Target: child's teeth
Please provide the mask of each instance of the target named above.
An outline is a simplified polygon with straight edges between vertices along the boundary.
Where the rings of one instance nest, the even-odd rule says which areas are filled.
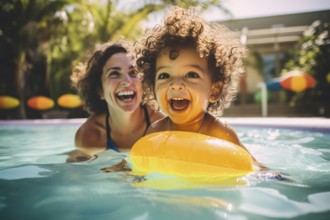
[[[179,100],[183,100],[183,98],[172,98],[172,100],[179,101]]]

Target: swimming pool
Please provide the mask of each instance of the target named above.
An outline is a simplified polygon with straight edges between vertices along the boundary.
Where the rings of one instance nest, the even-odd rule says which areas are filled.
[[[73,135],[84,119],[11,121],[0,121],[0,219],[137,219],[141,220],[148,219],[254,219],[329,219],[330,213],[330,119],[246,118],[227,118],[226,120],[235,128],[244,144],[259,161],[265,164],[274,172],[278,172],[292,181],[285,181],[271,177],[271,172],[256,173],[242,179],[235,184],[203,184],[192,187],[188,183],[183,181],[175,187],[164,190],[150,187],[136,186],[137,178],[124,172],[105,173],[100,170],[119,162],[128,155],[109,151],[101,153],[97,159],[76,163],[66,163],[67,152],[73,150]],[[167,178],[158,174],[152,174],[145,177],[147,181],[160,182]]]

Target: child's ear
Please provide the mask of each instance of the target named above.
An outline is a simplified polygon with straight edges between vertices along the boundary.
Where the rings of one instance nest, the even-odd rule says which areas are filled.
[[[211,94],[209,98],[209,102],[212,103],[213,103],[217,102],[220,98],[222,92],[223,86],[223,82],[221,81],[217,81],[212,84],[211,90]]]

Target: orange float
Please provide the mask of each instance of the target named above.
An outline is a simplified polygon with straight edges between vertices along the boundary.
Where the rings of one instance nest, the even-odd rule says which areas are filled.
[[[174,175],[178,176],[208,179],[219,178],[230,178],[245,175],[253,171],[253,160],[250,154],[241,147],[230,142],[198,133],[179,131],[166,131],[164,132],[158,132],[147,135],[138,140],[133,146],[130,152],[130,159],[132,166],[134,172],[150,173],[157,172],[164,174]]]
[[[291,91],[300,92],[315,86],[316,81],[315,81],[314,77],[309,74],[306,73],[298,70],[294,70],[287,73],[281,77],[280,82],[281,86],[286,89]]]
[[[57,101],[58,105],[64,108],[76,108],[82,106],[82,103],[78,95],[72,94],[65,94],[61,96],[57,99]]]
[[[20,102],[17,98],[9,96],[0,96],[0,109],[11,109],[15,108],[19,106]]]
[[[54,107],[54,101],[51,99],[45,96],[35,96],[28,99],[27,102],[28,107],[29,107],[36,110],[48,110]]]

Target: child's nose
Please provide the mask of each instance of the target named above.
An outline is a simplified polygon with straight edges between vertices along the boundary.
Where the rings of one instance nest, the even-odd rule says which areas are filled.
[[[170,85],[170,89],[176,90],[180,90],[184,88],[184,84],[182,80],[177,78],[173,79],[173,80]]]

